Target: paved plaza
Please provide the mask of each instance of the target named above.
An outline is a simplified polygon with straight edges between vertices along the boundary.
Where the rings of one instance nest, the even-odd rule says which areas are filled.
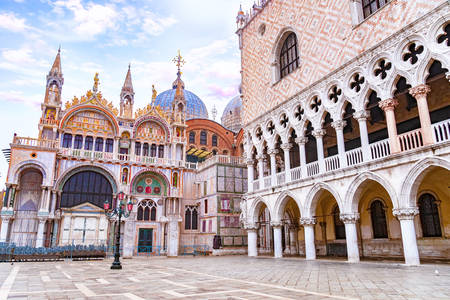
[[[408,267],[393,263],[364,262],[357,264],[350,264],[346,262],[325,260],[309,261],[299,258],[249,258],[245,256],[231,256],[227,257],[143,258],[123,260],[123,270],[110,270],[111,259],[100,261],[64,261],[52,262],[0,263],[0,299],[135,299],[259,299],[450,299],[450,265],[423,265],[416,267]]]

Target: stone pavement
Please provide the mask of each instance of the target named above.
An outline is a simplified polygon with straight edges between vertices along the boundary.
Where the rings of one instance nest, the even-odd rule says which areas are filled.
[[[229,257],[161,258],[137,258],[122,260],[124,270],[110,270],[111,258],[104,261],[74,261],[17,263],[0,263],[0,299],[135,299],[249,299],[450,299],[450,265],[423,265],[416,267],[407,267],[399,264],[367,262],[352,264],[342,261],[321,260],[307,261],[301,258],[249,258],[245,256],[227,256]]]

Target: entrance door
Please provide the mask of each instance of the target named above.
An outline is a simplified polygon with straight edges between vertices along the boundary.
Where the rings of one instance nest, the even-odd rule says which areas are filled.
[[[152,243],[153,233],[153,229],[146,229],[140,228],[139,231],[138,251],[138,253],[148,253],[152,252]]]

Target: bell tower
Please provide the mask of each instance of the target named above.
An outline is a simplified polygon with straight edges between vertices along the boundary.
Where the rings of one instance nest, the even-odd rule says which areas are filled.
[[[59,48],[51,69],[46,77],[46,81],[47,81],[44,101],[41,105],[42,114],[39,125],[39,138],[44,139],[57,139],[57,132],[59,116],[61,109],[61,95],[64,82],[61,65],[60,48]]]
[[[127,74],[121,91],[120,98],[120,117],[124,118],[125,119],[132,119],[133,117],[134,94],[135,95],[133,88],[130,67],[130,63],[129,65]]]

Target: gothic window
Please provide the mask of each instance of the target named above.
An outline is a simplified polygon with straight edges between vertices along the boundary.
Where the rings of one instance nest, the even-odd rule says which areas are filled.
[[[81,149],[82,147],[83,141],[83,137],[80,135],[76,135],[74,141],[74,148],[77,149]]]
[[[198,216],[197,207],[195,206],[186,206],[185,211],[185,230],[198,230]]]
[[[418,202],[420,217],[421,224],[422,228],[423,237],[442,237],[440,222],[438,207],[437,202],[434,196],[430,193],[426,193],[421,195]]]
[[[206,198],[204,201],[204,210],[205,214],[208,214],[208,201]],[[205,194],[206,196],[206,191]]]
[[[156,157],[156,152],[157,146],[154,144],[152,144],[151,147],[151,155],[149,156],[153,157]]]
[[[217,137],[218,136],[214,135],[212,137],[212,146],[217,146]]]
[[[385,209],[383,204],[380,200],[376,200],[371,203],[370,208],[371,219],[372,223],[373,235],[374,239],[383,238],[388,238],[387,227]]]
[[[149,147],[148,143],[144,143],[143,148],[143,156],[148,156],[149,154]]]
[[[113,147],[114,143],[113,139],[107,139],[105,145],[105,152],[113,152]]]
[[[150,200],[143,200],[138,204],[137,219],[139,221],[156,221],[156,204],[154,201]]]
[[[140,156],[141,154],[141,144],[140,142],[136,142],[135,145],[135,155]]]
[[[85,139],[84,149],[87,150],[92,150],[93,146],[93,137],[91,136],[87,136]]]
[[[195,143],[195,132],[191,131],[189,134],[189,143]]]
[[[281,50],[280,57],[280,78],[282,78],[294,71],[299,65],[299,59],[297,45],[297,39],[295,33],[290,33],[284,42]]]
[[[390,1],[388,0],[363,0],[362,3],[364,18],[366,18],[368,17],[382,7],[387,3]]]
[[[103,151],[103,138],[96,138],[95,143],[95,151],[99,152]]]
[[[333,215],[335,230],[335,238],[336,240],[341,239],[346,239],[345,229],[345,225],[344,224],[340,218],[340,211],[338,206],[336,204],[336,206],[333,211]]]
[[[61,207],[68,208],[87,202],[91,203],[101,208],[103,207],[103,203],[106,201],[112,202],[112,186],[105,176],[94,171],[82,171],[74,175],[67,180],[63,187],[61,202]]]
[[[203,145],[207,145],[207,135],[206,131],[201,131],[200,136],[200,144]]]
[[[159,145],[158,148],[158,157],[160,158],[164,158],[164,145]]]
[[[63,143],[62,147],[67,148],[71,148],[72,146],[72,135],[67,133],[64,133],[63,138]]]

